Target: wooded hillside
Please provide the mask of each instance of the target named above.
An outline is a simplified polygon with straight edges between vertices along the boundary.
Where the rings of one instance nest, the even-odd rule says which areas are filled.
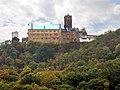
[[[0,46],[0,90],[120,90],[120,29],[117,29],[119,30],[106,32],[105,34],[99,36],[93,41],[89,43],[80,43],[58,44],[43,44],[39,43],[29,42],[27,44],[23,44],[19,42],[13,42],[12,44],[8,44],[6,40],[5,44]]]

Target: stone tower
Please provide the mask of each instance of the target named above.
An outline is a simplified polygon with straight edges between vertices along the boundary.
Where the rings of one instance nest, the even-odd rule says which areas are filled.
[[[70,29],[72,28],[72,16],[68,14],[64,16],[64,28],[69,30]]]

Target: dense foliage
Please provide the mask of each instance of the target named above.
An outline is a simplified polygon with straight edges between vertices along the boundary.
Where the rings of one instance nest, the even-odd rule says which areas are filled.
[[[5,44],[1,44],[0,49],[0,90],[120,90],[120,29],[117,29],[119,30],[106,32],[106,33],[97,37],[94,41],[87,43],[80,43],[58,44],[50,44],[44,43],[46,44],[39,43],[29,42],[25,44],[18,42],[13,41],[10,45],[9,41],[5,41]]]

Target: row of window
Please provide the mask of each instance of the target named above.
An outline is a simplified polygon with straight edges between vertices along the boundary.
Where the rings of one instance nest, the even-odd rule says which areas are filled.
[[[29,32],[59,32],[59,30],[29,30]]]
[[[56,38],[52,37],[54,38],[33,38],[33,40],[52,40],[50,39],[58,40],[60,38]]]
[[[30,35],[35,36],[53,36],[51,35],[58,36],[59,34],[58,33],[50,34],[44,33],[46,34],[41,33],[43,34],[37,34],[35,33]]]

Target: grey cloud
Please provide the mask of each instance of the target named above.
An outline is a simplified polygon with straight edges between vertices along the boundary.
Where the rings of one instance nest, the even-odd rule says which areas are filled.
[[[1,0],[0,3],[1,4],[10,6],[9,5],[19,4],[18,0],[9,0],[11,1],[5,0]]]
[[[41,17],[37,18],[31,21],[34,22],[39,22],[44,23],[49,22],[47,19]]]
[[[55,5],[62,6],[64,5],[65,1],[63,0],[53,0]]]
[[[47,1],[43,0],[39,0],[38,7],[39,5],[39,9],[40,11],[39,12],[44,14],[46,17],[51,18],[56,18],[57,17],[57,13],[63,13],[58,11],[60,10],[56,10],[56,7],[61,7],[62,8],[64,4],[64,2],[67,2],[63,0],[49,0]]]
[[[40,1],[39,2],[39,6],[41,14],[42,13],[46,16],[50,18],[51,16],[52,18],[56,16],[56,13],[54,5],[55,7],[55,5],[53,0],[47,0],[49,1],[42,0]]]
[[[101,22],[108,19],[110,16],[111,18],[111,14],[113,11],[113,6],[115,6],[111,3],[107,1],[109,0],[83,0],[85,1],[81,0],[73,0],[75,1],[71,1],[72,5],[70,9],[71,9],[74,16],[76,16],[75,20],[77,20],[77,19],[79,15],[79,21],[80,19],[79,23],[82,23],[87,25],[92,24],[99,22]]]
[[[26,5],[25,7],[25,5],[21,5],[20,8],[24,13],[26,17],[35,17],[33,10],[33,9],[30,5]]]

